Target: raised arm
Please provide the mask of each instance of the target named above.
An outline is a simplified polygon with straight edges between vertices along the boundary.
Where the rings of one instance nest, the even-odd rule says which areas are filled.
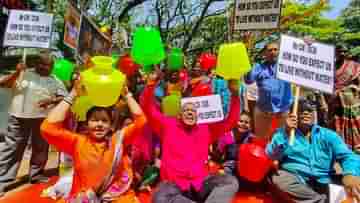
[[[157,135],[160,135],[162,130],[162,126],[164,125],[166,117],[160,112],[160,110],[157,105],[154,96],[155,84],[151,84],[146,86],[144,91],[141,97],[141,103],[146,116],[151,127]]]
[[[232,96],[231,97],[231,103],[229,113],[226,119],[220,122],[209,124],[209,129],[211,133],[212,139],[212,141],[214,141],[220,136],[224,135],[225,133],[230,131],[235,127],[240,115],[240,99],[238,95],[239,93],[238,89],[239,91],[238,81],[229,81],[229,88],[231,92]]]
[[[76,90],[72,90],[70,94],[62,101],[55,107],[50,111],[46,119],[41,126],[41,134],[49,144],[56,146],[59,150],[64,152],[70,155],[73,155],[74,150],[76,142],[79,136],[71,131],[65,129],[62,124],[66,117],[66,115],[70,108],[72,102],[76,96]]]
[[[255,64],[251,71],[245,75],[244,80],[246,84],[251,84],[255,82],[259,74],[260,70],[260,68],[261,68],[259,64]]]
[[[141,101],[141,106],[142,106],[145,113],[147,119],[151,127],[158,136],[161,136],[162,127],[164,126],[166,119],[166,118],[160,111],[156,104],[154,95],[154,91],[157,83],[155,77],[153,80],[149,81],[140,99]]]
[[[16,70],[15,72],[0,79],[0,87],[7,88],[12,88],[16,82],[16,81],[21,75],[26,67],[26,65],[21,63],[20,63],[16,65]]]
[[[142,133],[143,130],[146,123],[146,119],[144,114],[140,106],[135,99],[134,99],[132,94],[131,93],[127,93],[125,96],[127,103],[131,113],[134,118],[134,122],[130,125],[122,129],[124,133],[125,138],[125,142],[124,142],[126,145],[131,143],[132,138],[136,135]]]

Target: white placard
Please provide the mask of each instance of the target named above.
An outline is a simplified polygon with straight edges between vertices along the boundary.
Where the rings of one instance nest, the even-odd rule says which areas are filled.
[[[37,12],[18,10],[11,10],[10,13],[5,35],[4,38],[4,46],[27,47],[46,48],[50,47],[52,28],[53,16],[52,14]]]
[[[213,95],[209,96],[205,96],[195,97],[183,98],[181,101],[181,106],[186,103],[192,103],[194,104],[197,111],[198,118],[197,122],[198,124],[205,123],[211,123],[220,121],[224,119],[224,115],[221,100],[220,95]]]
[[[303,40],[285,35],[281,35],[281,40],[280,49],[277,67],[277,78],[302,86],[313,89],[332,94],[334,92],[335,70],[334,64],[335,54],[335,47],[333,46],[315,42],[308,45]]]
[[[242,30],[271,29],[278,28],[281,14],[281,0],[236,0],[235,6],[235,10],[234,29],[237,30]]]
[[[332,184],[330,184],[329,187],[329,191],[330,199],[329,203],[340,203],[344,202],[347,198],[346,192],[343,186]],[[353,203],[357,203],[358,202],[354,199],[353,198]]]

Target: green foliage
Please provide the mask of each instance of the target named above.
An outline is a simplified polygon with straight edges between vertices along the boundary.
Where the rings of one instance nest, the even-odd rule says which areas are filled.
[[[288,30],[300,36],[304,36],[311,35],[314,39],[325,42],[332,42],[336,36],[343,32],[344,29],[341,26],[342,22],[339,20],[333,20],[322,16],[322,14],[330,9],[329,6],[320,4],[320,2],[310,5],[293,2],[289,2],[285,4],[282,15],[285,16],[292,16],[296,19],[294,23],[290,23]]]
[[[122,27],[130,34],[135,24],[148,25],[153,25],[159,27],[164,42],[170,47],[186,47],[185,54],[189,56],[195,56],[199,53],[205,51],[216,52],[221,44],[226,43],[228,39],[229,27],[229,17],[225,12],[233,8],[233,1],[223,0],[146,0],[148,4],[144,7],[135,7],[126,12],[125,17],[119,22],[118,18],[120,14],[129,3],[134,1],[122,0],[77,0],[78,5],[87,2],[87,7],[84,12],[92,18],[99,26],[108,25],[114,28]],[[282,13],[282,18],[291,19],[282,25],[281,30],[282,33],[291,33],[297,36],[301,37],[310,35],[317,40],[346,47],[349,53],[355,56],[360,56],[360,0],[353,0],[348,7],[342,13],[341,17],[334,19],[328,19],[322,15],[331,8],[327,4],[323,4],[320,0],[314,3],[299,3],[294,0],[288,0],[283,4]],[[54,20],[54,29],[57,34],[56,40],[56,45],[58,49],[65,53],[72,53],[70,49],[63,44],[64,18],[67,2],[63,0],[26,0],[31,2],[33,9],[40,11],[46,11],[50,4],[55,17]],[[198,28],[192,32],[204,10],[206,3],[211,1],[210,5],[215,2],[222,2],[223,10],[216,7],[206,10]],[[255,36],[254,42],[264,42],[268,36],[279,36],[279,30],[267,31]],[[187,40],[190,40],[189,46],[183,46]],[[260,51],[257,48],[255,55]]]
[[[360,30],[360,1],[358,0],[353,0],[350,4],[342,13],[341,17],[343,20],[344,26],[347,30],[349,32],[359,32]]]
[[[215,52],[218,50],[219,46],[227,41],[228,37],[228,18],[224,15],[220,15],[218,16],[213,16],[205,19],[201,26],[196,34],[196,37],[202,40],[194,41],[192,42],[190,51],[189,52],[196,54],[206,51]]]
[[[319,1],[310,5],[306,4],[298,3],[294,1],[288,1],[283,5],[282,16],[284,18],[290,18],[289,23],[282,28],[284,31],[288,31],[300,37],[306,36],[310,36],[319,41],[332,44],[343,47],[346,49],[349,55],[360,57],[360,53],[360,0],[353,0],[347,8],[343,11],[341,16],[336,19],[329,19],[323,16],[324,12],[328,11],[330,8],[327,4],[323,4]]]
[[[347,49],[349,54],[352,56],[359,58],[360,56],[360,0],[352,0],[349,5],[342,13],[342,14],[339,19],[341,19],[343,23],[342,24],[343,29],[344,27],[344,31],[342,34],[339,38],[339,44]]]

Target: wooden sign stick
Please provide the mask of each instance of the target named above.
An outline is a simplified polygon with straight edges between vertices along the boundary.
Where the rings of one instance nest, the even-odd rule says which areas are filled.
[[[295,93],[294,106],[293,104],[292,114],[295,115],[296,115],[298,111],[298,107],[300,92],[301,89],[300,86],[296,85]],[[292,129],[290,133],[289,143],[291,147],[294,143],[295,139],[295,133],[296,129]]]

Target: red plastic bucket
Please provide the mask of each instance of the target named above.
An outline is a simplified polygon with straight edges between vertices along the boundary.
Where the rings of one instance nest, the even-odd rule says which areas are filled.
[[[265,149],[268,142],[268,139],[265,138],[253,137],[252,136],[251,141],[250,143],[254,144],[264,149]]]
[[[263,180],[263,179],[271,168],[272,167],[272,163],[271,159],[269,159],[265,152],[265,149],[262,147],[257,145],[257,144],[250,143],[248,144],[244,144],[240,145],[239,154],[238,153],[239,161],[237,167],[239,175],[239,176],[244,178],[252,182],[259,182]]]

